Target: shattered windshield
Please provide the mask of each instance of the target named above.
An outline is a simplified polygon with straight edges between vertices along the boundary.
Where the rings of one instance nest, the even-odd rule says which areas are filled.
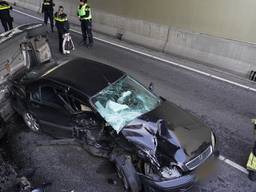
[[[96,109],[105,120],[119,133],[123,127],[130,123],[134,119],[156,108],[160,103],[160,99],[156,96],[146,89],[140,84],[130,77],[127,76],[110,85],[96,95],[91,98],[92,103]]]

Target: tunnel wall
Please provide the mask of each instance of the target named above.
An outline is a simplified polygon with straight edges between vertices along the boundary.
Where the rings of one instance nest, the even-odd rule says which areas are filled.
[[[141,45],[157,50],[195,60],[200,62],[244,76],[248,76],[249,72],[256,69],[256,32],[256,2],[255,0],[176,0],[142,0],[138,1],[132,0],[90,0],[93,11],[94,30],[103,33],[113,36],[121,36],[123,40]],[[76,16],[76,10],[79,0],[55,0],[56,5],[64,5],[72,23],[80,24]],[[41,0],[9,0],[20,6],[31,9],[35,11],[40,11]]]

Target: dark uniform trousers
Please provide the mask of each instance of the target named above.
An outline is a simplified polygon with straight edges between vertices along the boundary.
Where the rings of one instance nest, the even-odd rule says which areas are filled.
[[[0,19],[4,29],[6,31],[13,29],[13,23],[12,25],[13,19],[10,14],[10,10],[13,8],[5,1],[0,1],[1,8],[0,13]]]
[[[84,20],[86,19],[82,20],[81,21],[81,28],[84,42],[87,44],[88,44],[92,45],[93,43],[92,25],[92,21],[93,20],[89,19]],[[88,38],[88,42],[87,40]]]
[[[53,18],[53,11],[49,10],[46,10],[44,13],[44,22],[47,26],[48,20],[50,20],[51,29],[53,30],[54,25]]]
[[[42,7],[42,13],[44,13],[44,22],[47,26],[48,20],[49,18],[50,22],[50,23],[52,31],[53,31],[54,24],[53,17],[54,7],[55,5],[52,0],[43,0]]]
[[[13,29],[13,18],[9,15],[1,15],[0,18],[2,24],[5,31],[7,31]]]
[[[62,53],[63,53],[63,39],[64,41],[63,37],[64,33],[62,32],[58,32],[59,42],[59,52]]]

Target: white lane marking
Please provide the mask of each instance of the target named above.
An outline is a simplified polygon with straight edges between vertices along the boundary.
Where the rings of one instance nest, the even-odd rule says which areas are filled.
[[[249,174],[247,169],[236,163],[228,159],[221,155],[217,158],[221,161],[222,161],[238,170],[248,175]]]
[[[122,45],[111,42],[100,38],[94,37],[96,40],[119,47],[126,50],[143,55],[144,56],[149,57],[156,60],[163,62],[165,62],[184,69],[191,71],[210,77],[227,83],[243,88],[247,89],[251,91],[256,92],[256,89],[252,88],[248,86],[243,85],[236,82],[231,81],[205,72],[180,64],[174,62],[146,53],[130,48],[126,47]],[[219,160],[220,160],[229,165],[242,172],[246,174],[248,174],[248,172],[245,168],[230,160],[221,155],[219,156]],[[27,16],[38,20],[43,21],[43,19],[33,16],[15,9],[14,10],[14,11]],[[81,32],[73,29],[69,29],[72,31],[76,33],[81,34]]]
[[[229,80],[226,79],[212,74],[195,69],[191,67],[186,66],[163,58],[146,53],[138,50],[127,47],[126,47],[122,45],[105,40],[97,37],[95,37],[93,38],[104,43],[106,43],[123,49],[139,54],[156,60],[173,65],[177,67],[185,69],[202,75],[215,79],[221,81],[246,89],[250,91],[256,92],[256,89],[239,83]],[[38,20],[43,21],[43,19],[38,17],[33,16],[15,9],[14,10],[14,11],[27,16]],[[70,29],[70,31],[72,31],[76,33],[81,34],[81,32],[73,29]]]
[[[31,15],[28,14],[23,12],[16,9],[13,9],[13,11],[24,15],[35,19],[37,20],[44,21],[43,19],[35,16]]]

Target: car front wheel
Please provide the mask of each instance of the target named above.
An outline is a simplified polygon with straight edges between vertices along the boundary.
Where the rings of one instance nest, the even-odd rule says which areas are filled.
[[[24,112],[23,118],[26,125],[34,132],[39,132],[40,128],[40,126],[35,116],[28,112],[26,112],[25,114]]]
[[[118,175],[122,181],[124,185],[125,191],[133,192],[137,192],[141,191],[141,185],[140,180],[132,163],[130,158],[124,155],[120,155],[122,156],[115,156],[114,161],[117,171]]]

